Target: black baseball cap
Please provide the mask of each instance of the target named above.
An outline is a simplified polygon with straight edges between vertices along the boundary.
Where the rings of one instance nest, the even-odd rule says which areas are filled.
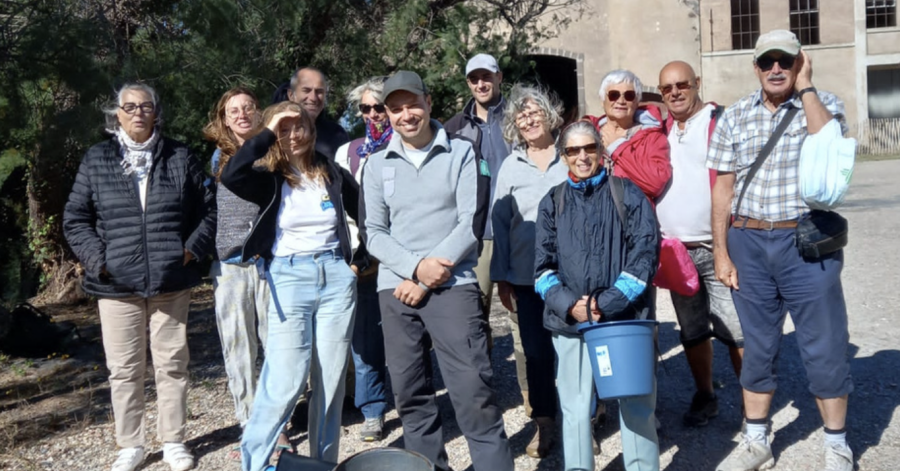
[[[427,88],[421,78],[416,72],[401,70],[389,77],[384,83],[383,96],[385,102],[391,94],[396,91],[407,91],[419,95],[428,95]]]

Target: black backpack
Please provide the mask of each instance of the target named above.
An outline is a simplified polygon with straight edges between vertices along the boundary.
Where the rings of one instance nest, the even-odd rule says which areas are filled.
[[[11,312],[0,306],[0,351],[10,356],[21,357],[39,358],[62,352],[76,343],[80,339],[75,324],[71,322],[54,322],[51,316],[28,303],[21,303]]]

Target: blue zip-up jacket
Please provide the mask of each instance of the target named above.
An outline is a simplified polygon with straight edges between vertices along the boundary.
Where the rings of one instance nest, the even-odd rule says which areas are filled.
[[[596,288],[604,289],[597,300],[603,321],[648,318],[653,310],[650,284],[657,269],[660,238],[657,220],[651,205],[638,186],[623,178],[626,219],[624,226],[617,213],[605,170],[592,178],[578,182],[569,179],[562,183],[564,202],[562,214],[556,214],[558,207],[553,189],[540,202],[536,224],[535,288],[545,302],[544,326],[552,331],[569,335],[577,335],[576,322],[567,312],[583,296],[591,294]]]

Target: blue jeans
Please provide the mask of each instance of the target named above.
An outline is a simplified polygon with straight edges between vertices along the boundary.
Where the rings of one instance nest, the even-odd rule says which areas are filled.
[[[355,406],[360,409],[366,419],[378,418],[384,415],[386,407],[385,384],[385,362],[384,339],[381,323],[381,314],[376,286],[376,276],[358,283],[358,293],[357,310],[353,333],[351,349],[355,372]]]
[[[563,422],[562,431],[564,466],[565,471],[585,470],[594,471],[594,459],[591,440],[591,403],[595,396],[593,374],[587,347],[581,336],[569,336],[553,333],[553,343],[558,356],[557,377],[557,386]],[[656,385],[654,380],[654,392],[648,395],[619,399],[620,429],[626,471],[659,471],[659,446],[655,425]]]
[[[339,251],[329,251],[315,255],[298,255],[274,258],[270,263],[268,276],[271,284],[266,355],[250,417],[243,434],[241,445],[242,471],[261,471],[267,466],[280,433],[287,422],[300,395],[304,391],[308,375],[314,389],[309,408],[309,437],[311,457],[337,463],[339,448],[341,413],[356,298],[356,277],[342,258]]]

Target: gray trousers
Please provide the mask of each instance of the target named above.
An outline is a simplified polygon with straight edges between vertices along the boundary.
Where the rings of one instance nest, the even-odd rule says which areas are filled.
[[[422,454],[442,470],[449,469],[448,456],[444,446],[441,419],[435,400],[435,391],[426,377],[424,336],[430,334],[442,375],[455,411],[458,424],[468,444],[475,471],[512,471],[514,466],[502,418],[502,410],[497,406],[492,386],[492,369],[487,351],[487,340],[479,290],[475,283],[434,290],[416,307],[406,306],[394,297],[392,289],[379,291],[386,358],[396,405],[403,426],[405,447]]]

